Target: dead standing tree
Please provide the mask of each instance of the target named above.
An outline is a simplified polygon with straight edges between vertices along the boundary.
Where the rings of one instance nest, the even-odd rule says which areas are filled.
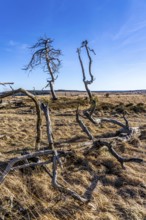
[[[94,50],[89,48],[88,46],[88,42],[86,39],[84,42],[83,40],[81,47],[79,48],[77,48],[78,57],[80,62],[81,67],[83,76],[83,80],[85,87],[86,90],[89,97],[90,101],[92,100],[92,95],[90,89],[89,90],[88,85],[92,84],[94,80],[94,77],[91,71],[92,61],[90,54],[90,52],[93,52],[95,54]],[[81,56],[81,49],[84,47],[87,53],[87,54],[89,61],[89,72],[90,80],[88,80],[86,79],[86,75],[83,63]]]
[[[49,74],[49,78],[47,81],[48,83],[45,88],[50,85],[50,89],[52,97],[53,100],[57,100],[57,97],[54,90],[54,86],[53,85],[58,76],[56,74],[59,70],[61,63],[61,59],[60,61],[59,57],[61,54],[61,50],[57,49],[58,50],[54,49],[52,45],[53,41],[51,38],[40,38],[36,44],[35,44],[31,47],[30,48],[33,52],[32,58],[28,64],[24,69],[24,70],[28,70],[30,71],[36,67],[37,66],[42,65],[43,69],[43,71],[48,73]]]

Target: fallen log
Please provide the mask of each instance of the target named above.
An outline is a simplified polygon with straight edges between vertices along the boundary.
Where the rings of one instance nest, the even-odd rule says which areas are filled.
[[[8,160],[7,165],[5,169],[1,174],[0,179],[0,183],[2,183],[11,170],[19,169],[31,166],[44,165],[40,163],[43,163],[41,162],[36,163],[30,164],[32,163],[28,164],[30,165],[26,164],[19,166],[14,166],[16,163],[25,161],[32,158],[37,157],[48,155],[54,155],[54,151],[52,150],[42,150],[44,151],[39,151],[32,153],[27,154],[19,157],[13,158],[9,161]],[[67,155],[65,154],[69,154],[72,152],[58,151],[59,157],[62,156]],[[46,162],[47,163],[50,161]]]

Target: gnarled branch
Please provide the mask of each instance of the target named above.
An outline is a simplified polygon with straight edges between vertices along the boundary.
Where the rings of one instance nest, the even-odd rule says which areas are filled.
[[[34,103],[35,103],[37,115],[37,133],[35,146],[36,150],[38,150],[40,146],[41,136],[41,125],[42,123],[41,112],[39,103],[36,97],[31,93],[24,89],[20,88],[19,89],[10,91],[2,94],[0,95],[0,99],[2,99],[6,97],[11,96],[18,93],[22,93],[26,95],[30,98],[31,98]]]

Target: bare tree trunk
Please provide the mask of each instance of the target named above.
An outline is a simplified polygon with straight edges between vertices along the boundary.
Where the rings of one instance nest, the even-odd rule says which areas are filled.
[[[90,90],[89,90],[87,81],[84,81],[84,83],[88,96],[90,100],[91,102],[92,100],[92,95]]]
[[[81,48],[78,48],[77,50],[78,56],[80,63],[82,71],[83,76],[83,80],[85,87],[86,90],[90,101],[92,101],[92,95],[90,89],[89,90],[88,85],[93,83],[94,79],[92,74],[91,71],[92,60],[90,54],[89,55],[89,50],[86,44],[85,46],[86,50],[89,60],[89,74],[91,79],[90,80],[86,80],[86,76],[83,64],[80,53],[81,53]]]
[[[50,86],[50,89],[52,97],[53,100],[57,100],[57,97],[55,93],[53,85],[55,81],[55,76],[54,78],[53,72],[50,66],[50,60],[48,55],[49,51],[49,50],[46,45],[46,52],[45,56],[46,56],[47,67],[51,77],[51,80],[48,81]]]
[[[83,64],[80,53],[80,49],[77,49],[78,56],[80,63],[82,71],[83,76],[83,80],[85,87],[86,90],[89,98],[91,102],[92,98],[92,95],[88,87],[88,84],[90,84],[86,79],[85,72]]]
[[[51,81],[49,81],[50,89],[52,97],[53,100],[57,100],[57,97],[53,87],[53,82]]]

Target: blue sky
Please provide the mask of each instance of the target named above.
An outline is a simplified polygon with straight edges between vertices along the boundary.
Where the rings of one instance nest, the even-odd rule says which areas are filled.
[[[29,61],[31,57],[31,52],[28,48],[38,40],[40,36],[46,35],[54,40],[54,47],[61,49],[63,54],[62,58],[62,66],[55,84],[55,89],[73,89],[84,90],[84,86],[82,82],[82,74],[76,50],[81,44],[83,40],[87,39],[91,48],[95,48],[96,56],[92,55],[93,62],[92,71],[96,79],[90,87],[91,90],[121,90],[146,89],[146,0],[40,0],[0,0],[0,73],[0,81],[15,81],[15,88],[22,87],[26,89],[42,89],[46,84],[47,73],[42,72],[41,68],[36,69],[29,74],[22,69]],[[1,86],[0,90],[4,90],[8,89]],[[84,52],[82,56],[86,59]]]

